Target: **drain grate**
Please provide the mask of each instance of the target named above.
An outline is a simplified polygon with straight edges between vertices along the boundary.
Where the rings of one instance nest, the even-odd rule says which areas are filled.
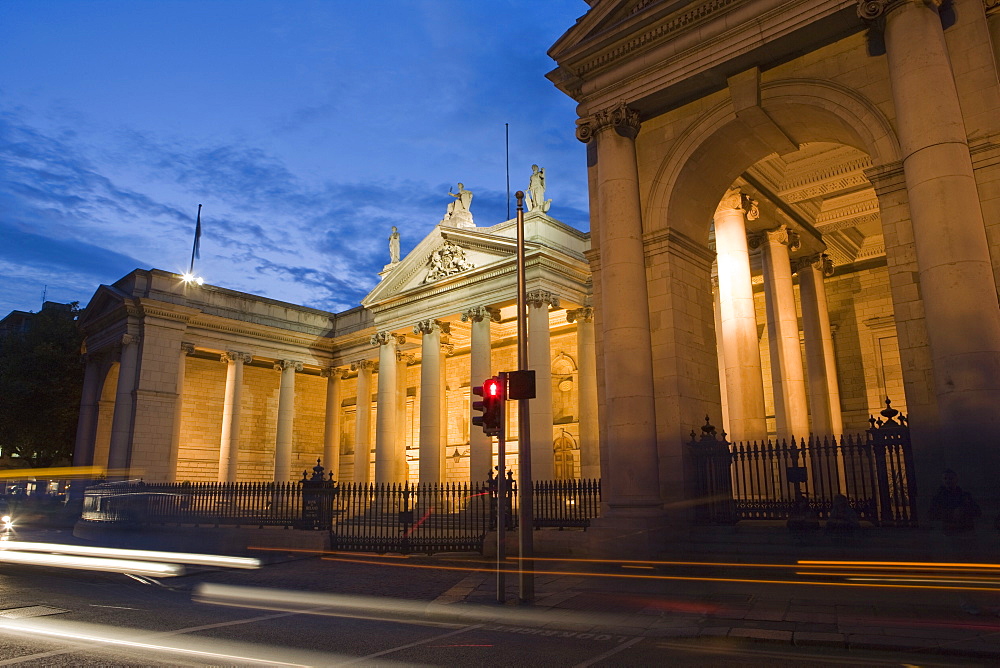
[[[27,606],[23,607],[0,610],[0,617],[14,619],[36,617],[66,613],[70,610],[61,609],[47,606]]]

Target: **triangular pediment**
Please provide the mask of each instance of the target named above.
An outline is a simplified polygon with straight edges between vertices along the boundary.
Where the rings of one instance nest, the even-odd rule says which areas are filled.
[[[123,309],[127,303],[133,302],[131,296],[123,291],[113,286],[101,284],[98,288],[79,318],[79,325],[86,331],[88,325],[104,320],[108,316],[120,312],[124,315]]]
[[[548,53],[555,60],[560,61],[563,55],[572,51],[581,45],[603,35],[616,32],[626,24],[632,25],[632,20],[646,13],[667,7],[674,7],[688,3],[683,0],[597,0],[583,17],[558,40],[550,49]]]
[[[485,268],[495,264],[513,261],[516,255],[516,239],[489,234],[478,229],[450,227],[439,225],[394,267],[387,269],[382,281],[360,302],[366,307],[371,307],[404,294],[428,289],[438,284],[445,284],[455,279],[480,272]]]

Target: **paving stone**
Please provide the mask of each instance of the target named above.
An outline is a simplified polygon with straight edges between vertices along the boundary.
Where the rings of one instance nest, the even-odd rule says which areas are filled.
[[[733,628],[728,637],[751,639],[749,640],[760,640],[784,642],[791,642],[794,634],[790,631],[762,629],[738,628]]]
[[[808,632],[801,632],[797,631],[793,633],[793,643],[797,645],[811,645],[824,646],[845,647],[847,643],[846,636],[840,633]]]
[[[785,621],[798,622],[825,623],[835,624],[838,618],[835,614],[812,612],[807,613],[803,612],[790,612],[785,615]]]

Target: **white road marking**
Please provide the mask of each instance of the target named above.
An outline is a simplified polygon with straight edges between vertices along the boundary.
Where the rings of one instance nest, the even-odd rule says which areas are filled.
[[[478,624],[465,627],[448,633],[437,635],[423,640],[410,643],[371,654],[343,663],[337,665],[350,665],[365,661],[413,647],[418,646],[460,634],[483,626]]]

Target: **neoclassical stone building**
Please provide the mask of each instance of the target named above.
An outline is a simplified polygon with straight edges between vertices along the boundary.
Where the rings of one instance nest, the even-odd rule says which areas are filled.
[[[485,480],[495,463],[495,445],[477,429],[470,430],[470,388],[499,371],[516,369],[516,221],[478,228],[467,209],[452,212],[402,260],[398,256],[398,236],[390,240],[390,262],[381,273],[381,280],[358,308],[336,314],[182,280],[182,276],[158,270],[139,270],[98,289],[80,320],[86,335],[86,374],[74,462],[105,465],[116,474],[149,480],[232,481],[296,480],[319,459],[340,480],[376,482]],[[532,453],[540,479],[599,477],[596,366],[586,235],[537,210],[525,214],[530,366],[537,371],[538,408],[532,412]],[[514,467],[518,445],[516,403],[509,405],[509,466]]]
[[[592,247],[588,255],[594,279],[604,497],[611,525],[656,527],[682,514],[688,481],[684,442],[706,413],[739,439],[860,429],[887,394],[911,419],[920,500],[927,501],[949,466],[986,506],[996,506],[1000,409],[1000,311],[996,292],[1000,273],[1000,11],[995,0],[751,0],[590,0],[591,9],[549,50],[558,67],[547,76],[579,105],[578,138],[587,144],[591,200]]]

